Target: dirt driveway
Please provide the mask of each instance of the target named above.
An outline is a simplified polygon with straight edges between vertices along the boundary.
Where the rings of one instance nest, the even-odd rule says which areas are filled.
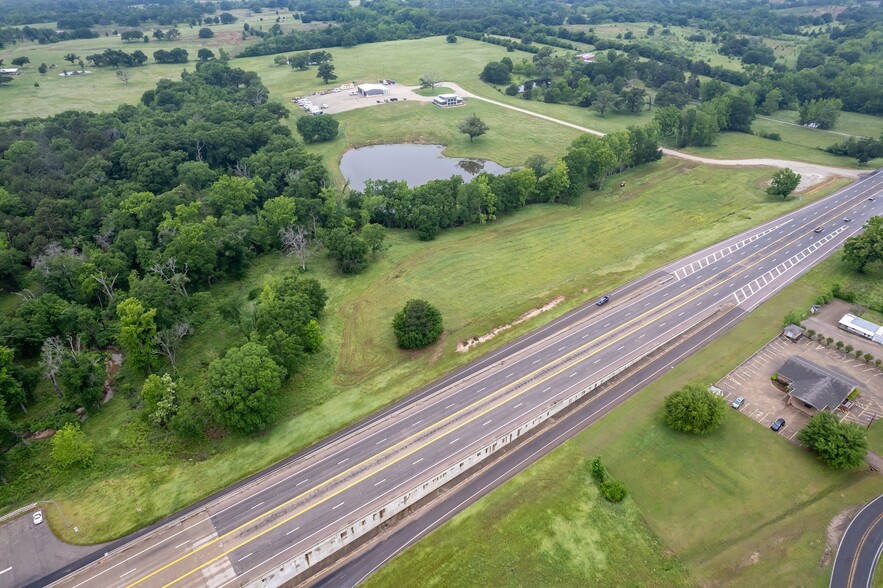
[[[804,338],[795,343],[778,336],[715,385],[724,392],[726,399],[730,402],[740,395],[746,398],[741,411],[768,428],[779,417],[786,419],[786,426],[782,434],[793,441],[798,431],[808,422],[809,418],[805,413],[787,404],[787,395],[769,379],[789,357],[798,356],[854,379],[860,384],[860,394],[845,419],[866,426],[874,419],[883,417],[883,371],[834,348],[828,348]]]

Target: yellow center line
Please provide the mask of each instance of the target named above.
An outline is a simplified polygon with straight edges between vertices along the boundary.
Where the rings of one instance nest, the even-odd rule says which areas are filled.
[[[883,518],[883,513],[881,513],[866,530],[859,542],[855,551],[847,582],[846,588],[851,588],[854,581],[854,577],[858,564],[861,550],[866,542],[869,535],[874,529],[874,528]]]
[[[348,485],[334,492],[241,543],[173,580],[164,586],[169,586],[177,582],[295,518],[395,464],[416,452],[441,439],[504,404],[515,399],[551,378],[596,355],[613,344],[634,333],[634,331],[628,331],[581,359],[564,367],[514,395],[510,395],[498,403],[432,439]],[[375,460],[435,428],[443,426],[476,406],[521,384],[547,368],[546,364],[489,395],[428,426],[378,453],[323,482],[320,486],[326,486],[335,481],[366,465],[368,461]],[[178,563],[238,532],[260,520],[286,507],[319,488],[317,486],[298,495],[190,552],[166,564],[129,585],[133,587]],[[802,238],[802,234],[771,253],[738,271],[727,279],[733,279]],[[553,361],[566,361],[603,338],[606,334],[582,345]],[[661,319],[705,294],[700,293],[671,308],[655,320]],[[623,323],[623,327],[633,326],[637,321],[658,310],[656,306]],[[728,271],[729,267],[718,272],[692,288],[694,290],[717,278]],[[832,210],[829,219],[843,213]],[[863,191],[859,197],[874,189],[876,185]],[[843,210],[848,211],[858,206],[861,201]],[[820,221],[815,220],[802,226],[807,227]],[[686,295],[690,292],[685,291],[674,298]]]

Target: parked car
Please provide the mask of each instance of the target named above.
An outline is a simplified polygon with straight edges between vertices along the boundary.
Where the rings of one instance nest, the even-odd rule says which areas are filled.
[[[35,525],[40,525],[43,521],[43,516],[41,511],[38,511],[33,514],[33,521]]]
[[[824,229],[825,228],[821,226],[817,226],[814,230],[815,233],[821,233]]]
[[[605,304],[610,300],[609,296],[605,295],[600,298],[596,303],[597,306],[601,306]]]
[[[785,427],[786,421],[782,418],[778,418],[770,427],[772,431],[778,432]]]
[[[740,409],[741,407],[744,403],[745,399],[743,396],[738,396],[731,404],[732,408],[736,409]]]

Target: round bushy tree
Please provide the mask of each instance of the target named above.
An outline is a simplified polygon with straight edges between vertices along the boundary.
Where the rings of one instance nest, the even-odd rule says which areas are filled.
[[[702,384],[689,384],[684,388],[673,393],[666,398],[664,408],[666,422],[672,429],[684,432],[704,434],[713,430],[721,424],[725,415],[726,403],[723,398],[710,392]]]
[[[846,469],[856,467],[864,463],[868,448],[867,432],[861,427],[853,423],[842,422],[832,413],[824,411],[816,414],[802,430],[798,433],[797,437],[800,442],[814,450],[827,464],[836,469]]]
[[[393,328],[399,347],[407,349],[413,349],[425,347],[438,340],[443,330],[442,316],[438,309],[428,302],[420,299],[413,299],[408,301],[402,310],[396,314],[393,320]]]

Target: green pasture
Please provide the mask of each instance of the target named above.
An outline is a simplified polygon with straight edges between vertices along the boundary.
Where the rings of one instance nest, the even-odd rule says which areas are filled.
[[[826,550],[826,528],[835,515],[861,505],[880,493],[879,475],[868,471],[834,472],[816,458],[744,415],[731,411],[720,429],[704,437],[671,432],[660,416],[663,397],[689,382],[713,383],[772,338],[780,328],[780,317],[792,307],[809,305],[838,263],[834,260],[823,264],[744,319],[739,325],[529,469],[460,514],[380,570],[366,585],[373,587],[396,586],[416,576],[435,586],[474,586],[509,577],[512,585],[612,586],[635,585],[759,586],[763,585],[828,586],[833,552]],[[588,461],[600,454],[611,473],[625,484],[631,495],[623,505],[610,505],[598,499],[586,474]],[[522,578],[536,579],[536,583],[521,583]]]

